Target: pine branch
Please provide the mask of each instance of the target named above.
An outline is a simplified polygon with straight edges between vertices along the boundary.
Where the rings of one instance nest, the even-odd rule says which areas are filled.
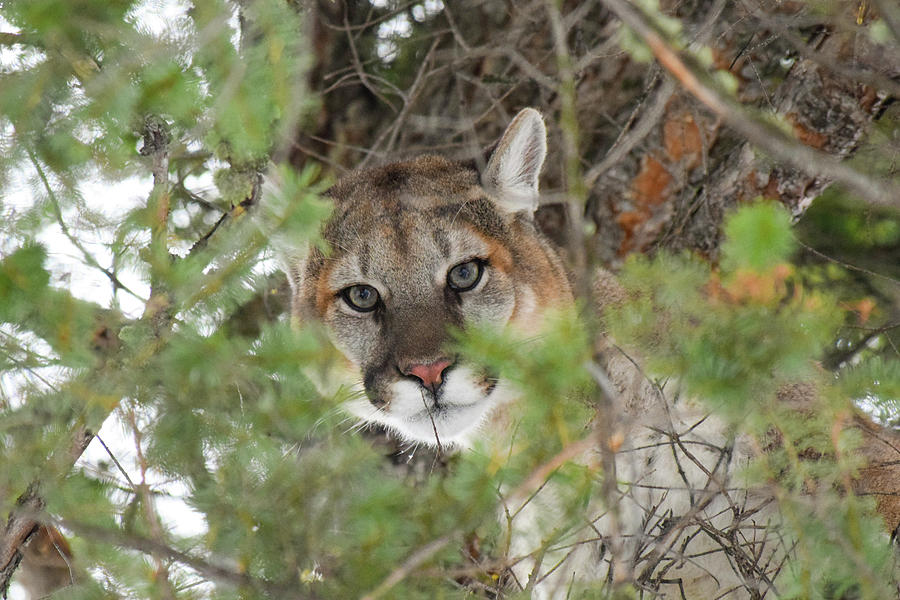
[[[76,521],[65,519],[53,519],[44,513],[41,518],[49,523],[63,527],[83,537],[123,548],[134,550],[150,555],[157,555],[172,560],[192,569],[208,579],[236,586],[250,588],[277,598],[304,600],[315,597],[311,595],[299,593],[297,582],[276,583],[214,564],[207,560],[178,550],[156,540],[120,531],[115,531]]]
[[[224,224],[227,220],[236,218],[242,214],[249,208],[258,204],[262,181],[262,175],[258,173],[255,179],[249,196],[220,216],[209,231],[193,244],[189,251],[189,256],[195,255],[206,247],[209,240]]]

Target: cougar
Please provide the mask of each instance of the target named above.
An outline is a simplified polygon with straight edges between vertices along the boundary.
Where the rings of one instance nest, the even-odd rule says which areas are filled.
[[[513,119],[483,167],[431,155],[357,172],[337,182],[328,193],[335,210],[321,232],[328,249],[311,248],[307,256],[288,265],[294,320],[323,322],[334,344],[347,359],[340,373],[328,375],[330,385],[341,382],[359,393],[344,408],[363,422],[376,423],[406,442],[466,450],[478,438],[503,435],[498,419],[504,405],[516,399],[514,387],[447,351],[448,331],[482,323],[536,333],[549,310],[574,304],[572,286],[558,251],[538,229],[533,218],[539,199],[538,177],[547,152],[546,131],[541,114],[527,107]],[[610,346],[601,361],[622,401],[625,441],[617,456],[616,518],[599,502],[592,508],[596,514],[560,548],[538,551],[546,533],[556,527],[552,488],[508,510],[519,515],[511,533],[510,558],[513,578],[536,597],[564,598],[578,582],[600,582],[623,578],[638,580],[655,594],[675,598],[751,597],[770,588],[779,564],[778,542],[769,535],[769,501],[732,486],[729,475],[753,455],[747,443],[692,402],[674,403],[642,374],[633,361]],[[597,297],[613,303],[621,293],[612,274],[598,272]],[[705,523],[727,531],[732,520],[733,544],[701,535]]]
[[[346,409],[362,420],[379,423],[406,441],[465,448],[498,406],[512,398],[511,387],[445,352],[449,327],[463,328],[472,323],[488,323],[535,329],[548,307],[571,304],[572,294],[564,266],[554,248],[538,231],[532,218],[537,202],[538,174],[546,154],[545,125],[537,112],[528,108],[516,117],[481,174],[468,165],[431,155],[360,172],[339,181],[328,193],[334,203],[334,214],[322,232],[331,252],[327,255],[315,247],[304,262],[290,265],[293,316],[301,322],[315,319],[326,324],[335,344],[349,360],[346,380],[364,392],[364,397],[347,403]]]

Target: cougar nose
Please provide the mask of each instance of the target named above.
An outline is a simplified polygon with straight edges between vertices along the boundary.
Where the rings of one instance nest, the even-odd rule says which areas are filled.
[[[435,393],[436,393],[443,382],[443,375],[448,368],[452,365],[452,361],[445,359],[440,359],[436,361],[428,364],[410,364],[402,371],[404,375],[416,377],[420,380],[423,386]]]

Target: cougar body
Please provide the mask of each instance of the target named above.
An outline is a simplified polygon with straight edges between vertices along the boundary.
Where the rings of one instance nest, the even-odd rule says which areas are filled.
[[[322,321],[347,360],[340,377],[331,372],[326,380],[352,386],[358,393],[345,407],[362,421],[378,423],[408,442],[465,448],[478,437],[505,435],[495,427],[484,427],[515,394],[510,385],[446,352],[449,331],[478,323],[538,331],[545,311],[573,303],[571,286],[558,252],[535,226],[533,215],[538,203],[538,176],[546,154],[546,131],[540,114],[527,108],[514,118],[484,168],[431,156],[358,172],[338,182],[329,192],[335,212],[322,231],[327,250],[312,249],[303,260],[293,260],[288,269],[293,291],[293,317],[301,322]],[[553,487],[530,499],[513,524],[511,549],[514,577],[536,597],[563,599],[578,582],[611,581],[624,575],[655,595],[676,598],[746,598],[771,584],[767,574],[772,552],[765,548],[767,513],[762,502],[731,486],[730,474],[752,454],[726,427],[689,402],[676,402],[648,381],[633,362],[610,345],[602,360],[622,400],[623,414],[606,416],[619,421],[627,435],[616,461],[619,484],[616,519],[599,500],[592,508],[594,517],[559,547],[537,551],[547,533],[559,525]],[[703,530],[701,516],[722,531],[735,522],[730,552]],[[619,293],[614,277],[602,272],[598,278],[598,297],[613,301]]]

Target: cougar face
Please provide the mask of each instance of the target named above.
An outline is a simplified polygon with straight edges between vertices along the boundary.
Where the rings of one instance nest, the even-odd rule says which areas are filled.
[[[300,321],[319,320],[325,324],[335,345],[348,360],[346,376],[365,396],[348,402],[345,407],[356,417],[384,425],[407,440],[435,445],[466,445],[494,407],[510,398],[510,386],[448,351],[449,330],[480,324],[534,329],[546,307],[571,301],[570,286],[557,254],[536,229],[531,216],[537,203],[537,177],[546,152],[545,129],[539,113],[526,108],[511,123],[482,174],[471,166],[432,156],[358,172],[338,182],[329,192],[335,209],[322,234],[328,250],[313,249],[306,258],[290,265],[289,273],[293,289],[293,316]]]

